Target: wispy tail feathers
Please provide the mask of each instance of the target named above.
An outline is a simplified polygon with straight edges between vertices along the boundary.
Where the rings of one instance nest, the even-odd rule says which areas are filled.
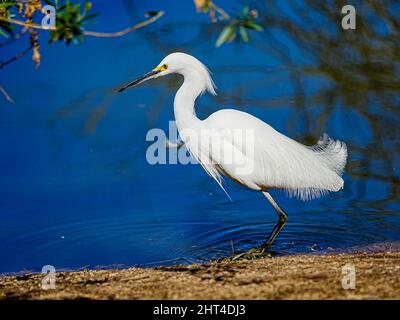
[[[345,143],[341,141],[332,139],[325,133],[319,140],[316,145],[312,146],[311,149],[319,155],[328,168],[335,172],[339,175],[341,175],[344,169],[347,159],[347,147]]]

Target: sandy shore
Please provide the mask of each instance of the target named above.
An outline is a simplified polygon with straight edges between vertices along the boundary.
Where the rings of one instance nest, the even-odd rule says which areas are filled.
[[[0,299],[77,299],[81,298],[98,299],[400,299],[400,252],[392,253],[345,254],[325,255],[307,255],[257,259],[253,260],[228,261],[194,265],[152,268],[133,268],[121,270],[88,270],[76,272],[56,272],[56,289],[45,290],[41,289],[42,274],[32,274],[20,276],[6,276],[0,278]],[[345,290],[342,286],[342,267],[348,264],[354,265],[356,273],[356,288]]]

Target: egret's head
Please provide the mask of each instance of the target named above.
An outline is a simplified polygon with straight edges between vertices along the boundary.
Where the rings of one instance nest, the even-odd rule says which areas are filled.
[[[137,85],[151,79],[173,73],[177,73],[189,78],[191,77],[203,85],[202,91],[208,90],[211,94],[215,95],[215,86],[208,70],[201,62],[194,57],[184,53],[176,52],[170,54],[163,59],[156,68],[135,80],[121,87],[118,92],[120,92],[126,89]]]

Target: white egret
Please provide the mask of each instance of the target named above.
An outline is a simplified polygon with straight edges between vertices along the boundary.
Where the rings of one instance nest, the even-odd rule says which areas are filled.
[[[215,87],[208,70],[202,63],[193,56],[183,53],[173,53],[165,57],[157,67],[138,79],[123,86],[119,91],[132,87],[150,79],[174,73],[182,75],[184,79],[183,83],[177,92],[174,101],[174,111],[177,127],[182,140],[193,157],[201,164],[208,174],[222,186],[221,176],[224,175],[251,189],[262,192],[276,211],[279,217],[278,222],[261,248],[268,250],[272,243],[287,221],[287,215],[281,207],[277,204],[268,191],[274,188],[287,190],[289,195],[293,195],[303,200],[313,199],[329,192],[336,192],[343,188],[344,182],[341,176],[347,157],[346,143],[331,139],[326,134],[319,140],[315,146],[306,146],[278,132],[266,123],[251,115],[241,111],[230,109],[219,110],[203,120],[197,117],[195,111],[195,99],[206,91],[216,96]],[[240,139],[231,134],[227,134],[227,130],[236,130],[249,131],[253,134],[251,139]],[[251,170],[243,170],[243,162],[251,164]],[[220,154],[232,154],[228,161]]]

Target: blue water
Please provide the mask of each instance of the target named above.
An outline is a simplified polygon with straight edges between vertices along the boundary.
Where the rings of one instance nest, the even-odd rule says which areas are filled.
[[[127,1],[95,1],[94,10],[100,13],[96,24],[88,26],[93,31],[113,31],[122,29],[142,19],[145,11],[165,9],[166,15],[150,26],[121,38],[86,38],[83,43],[67,47],[61,43],[48,44],[45,31],[40,36],[42,61],[39,69],[35,69],[29,55],[0,70],[0,82],[16,102],[11,104],[0,98],[0,272],[39,271],[43,265],[52,264],[58,269],[141,265],[145,266],[195,262],[231,255],[232,246],[236,252],[246,250],[264,241],[278,219],[276,214],[262,195],[226,181],[226,188],[232,198],[232,203],[215,182],[210,179],[199,165],[150,165],[146,160],[146,133],[154,127],[168,131],[168,121],[173,119],[173,97],[182,80],[177,76],[159,79],[123,94],[113,94],[114,88],[154,68],[164,56],[173,51],[184,51],[197,57],[210,67],[219,93],[217,97],[203,96],[197,103],[198,116],[204,117],[221,108],[236,108],[254,114],[285,134],[307,144],[313,144],[323,132],[348,143],[349,153],[344,190],[317,200],[306,202],[288,198],[283,191],[272,192],[276,200],[288,213],[290,219],[272,248],[279,254],[285,254],[333,251],[379,243],[400,241],[399,167],[400,163],[400,74],[398,50],[399,30],[390,31],[390,18],[378,17],[366,7],[360,10],[367,21],[380,21],[374,25],[381,37],[372,42],[361,27],[351,34],[337,35],[337,27],[334,22],[326,20],[320,8],[307,8],[308,18],[320,23],[310,24],[306,18],[299,19],[301,10],[281,1],[275,10],[262,3],[250,2],[259,12],[264,33],[250,33],[251,43],[235,42],[215,49],[214,44],[221,29],[221,24],[212,24],[206,15],[196,13],[192,1]],[[25,48],[28,40],[26,36],[18,42],[0,49],[1,59],[5,60]],[[298,27],[298,33],[288,30],[277,23],[284,18]],[[228,12],[244,6],[240,0],[225,8]],[[398,21],[399,6],[393,5],[392,16]],[[372,50],[383,45],[387,54]],[[356,51],[364,46],[371,50]]]

